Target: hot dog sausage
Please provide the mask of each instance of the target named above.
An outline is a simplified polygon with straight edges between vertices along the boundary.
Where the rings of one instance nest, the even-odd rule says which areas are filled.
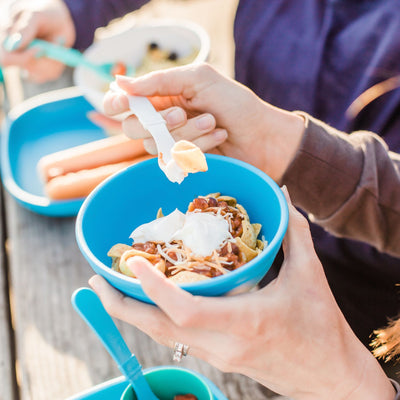
[[[106,178],[116,172],[122,169],[139,162],[154,157],[147,154],[130,160],[117,163],[104,165],[94,168],[81,170],[76,172],[70,172],[64,175],[60,175],[48,181],[45,186],[45,191],[48,197],[53,200],[62,200],[85,197],[101,182]]]
[[[143,146],[143,140],[132,140],[121,134],[64,150],[44,156],[39,160],[38,167],[39,174],[45,183],[53,178],[73,172],[94,168],[110,164],[114,164],[134,159],[135,158],[147,154]]]

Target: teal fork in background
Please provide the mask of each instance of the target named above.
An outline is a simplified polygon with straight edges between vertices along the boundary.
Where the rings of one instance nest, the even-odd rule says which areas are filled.
[[[0,122],[4,116],[3,112],[4,113],[8,112],[7,111],[6,109],[8,105],[7,100],[5,84],[5,80],[3,70],[1,66],[0,67]]]
[[[154,395],[143,374],[142,367],[135,356],[129,349],[109,314],[106,311],[99,298],[94,291],[88,288],[80,288],[73,293],[71,301],[76,310],[82,318],[97,335],[122,372],[131,384],[134,390],[138,400],[160,400]]]
[[[73,67],[83,66],[92,70],[105,80],[110,82],[115,79],[112,74],[112,70],[116,63],[110,63],[96,64],[90,61],[79,51],[75,49],[65,47],[61,45],[38,39],[33,39],[27,48],[36,48],[40,50],[39,54],[41,56],[56,60],[61,62],[68,66]],[[5,39],[3,43],[3,48],[7,51],[13,51],[17,50],[21,39],[21,34],[13,34]],[[133,75],[134,72],[132,67],[128,67],[127,75]]]

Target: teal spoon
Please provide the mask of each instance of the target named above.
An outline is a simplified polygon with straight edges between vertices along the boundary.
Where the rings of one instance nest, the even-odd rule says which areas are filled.
[[[148,384],[143,374],[141,365],[138,361],[134,354],[131,353],[125,342],[113,321],[103,306],[99,298],[94,291],[88,288],[80,288],[73,293],[71,301],[75,309],[82,318],[97,335],[109,353],[116,362],[120,370],[132,385],[138,400],[159,400],[154,394]]]
[[[114,78],[112,71],[116,64],[114,63],[110,63],[96,64],[87,60],[85,56],[79,51],[75,49],[69,48],[46,41],[38,39],[34,39],[28,46],[28,48],[36,48],[40,50],[39,55],[59,61],[71,67],[83,66],[84,67],[92,70],[105,80],[111,82]],[[21,39],[21,34],[15,34],[6,38],[3,44],[3,48],[7,51],[13,51],[17,50]],[[126,74],[132,76],[134,72],[132,67],[129,67]]]

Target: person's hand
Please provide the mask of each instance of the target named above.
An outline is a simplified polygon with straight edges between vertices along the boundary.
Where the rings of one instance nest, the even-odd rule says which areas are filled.
[[[236,82],[223,76],[206,63],[198,66],[187,66],[155,72],[139,78],[118,77],[117,81],[120,87],[131,94],[147,96],[159,111],[172,106],[178,106],[185,110],[190,117],[205,113],[214,115],[219,129],[199,136],[197,131],[185,131],[185,136],[175,136],[175,140],[186,139],[196,144],[204,151],[215,150],[223,154],[248,162],[265,171],[275,180],[279,180],[292,159],[301,140],[304,129],[304,119],[298,115],[278,109],[264,102],[248,89]],[[108,92],[104,100],[105,113],[112,116],[128,110],[128,101],[125,95]],[[124,133],[133,138],[147,137],[148,133],[142,128],[135,117],[128,117],[123,124]]]
[[[215,132],[216,123],[215,118],[211,115],[205,114],[192,118],[188,118],[186,112],[182,109],[178,107],[173,107],[159,112],[166,122],[167,129],[176,137],[184,137],[189,134],[206,135]],[[87,116],[92,122],[101,127],[111,135],[122,133],[122,129],[121,122],[94,111],[87,114]],[[154,142],[144,139],[144,148],[151,154],[156,154]],[[201,118],[202,122],[198,122]]]
[[[103,129],[110,136],[121,134],[123,133],[122,129],[122,125],[121,122],[109,117],[108,117],[101,113],[96,111],[89,111],[86,115],[88,119],[96,125]]]
[[[224,371],[240,373],[252,378],[276,392],[301,400],[367,400],[371,399],[390,400],[394,399],[394,389],[375,359],[354,335],[338,307],[330,290],[321,265],[314,251],[308,224],[290,203],[290,214],[288,231],[283,244],[285,259],[278,278],[259,291],[235,296],[217,298],[194,296],[178,287],[144,259],[140,257],[130,258],[129,265],[132,271],[140,280],[146,293],[159,307],[149,305],[125,296],[113,288],[100,276],[93,277],[89,282],[110,314],[139,328],[158,342],[172,348],[177,341],[189,345],[189,354],[202,359]]]
[[[30,80],[40,83],[58,78],[64,69],[64,64],[40,56],[40,51],[36,49],[27,49],[27,45],[36,38],[61,44],[67,47],[71,47],[75,41],[75,29],[73,21],[68,9],[62,0],[44,0],[40,1],[28,0],[17,0],[12,2],[8,12],[6,20],[0,30],[0,43],[4,43],[7,38],[12,38],[15,45],[15,50],[8,52],[0,45],[0,64],[4,66],[16,65],[25,70]],[[5,12],[4,6],[2,12]]]

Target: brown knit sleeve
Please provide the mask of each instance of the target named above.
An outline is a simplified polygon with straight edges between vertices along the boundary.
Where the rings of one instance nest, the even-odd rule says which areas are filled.
[[[281,183],[286,185],[294,203],[309,214],[310,219],[335,235],[363,241],[372,245],[381,251],[394,255],[400,255],[400,155],[389,151],[384,141],[378,136],[370,132],[362,131],[346,134],[338,131],[304,113],[297,113],[304,117],[306,129],[303,139],[294,159],[283,176]]]

